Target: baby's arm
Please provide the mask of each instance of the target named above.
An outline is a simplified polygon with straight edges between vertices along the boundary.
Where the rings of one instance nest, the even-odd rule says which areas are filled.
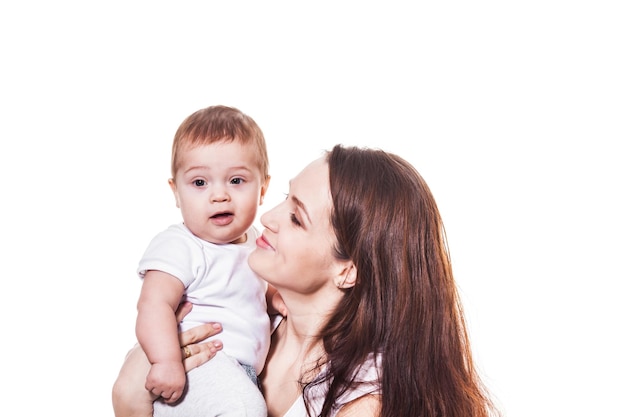
[[[175,314],[184,293],[184,287],[181,281],[169,274],[154,270],[149,270],[145,274],[137,307],[138,313],[136,324],[136,332],[138,340],[146,355],[151,365],[150,370],[147,375],[145,388],[154,395],[162,397],[166,403],[174,403],[182,396],[186,381],[185,369],[182,362],[178,331],[178,322]]]
[[[141,416],[152,417],[154,396],[145,389],[146,376],[150,368],[150,364],[140,345],[136,345],[128,354],[112,389],[112,400],[114,411],[116,417],[132,417]],[[205,363],[214,357],[217,351],[221,350],[223,346],[220,340],[207,341],[206,339],[221,332],[223,328],[217,323],[207,323],[195,327],[180,334],[180,347],[187,346],[192,354],[189,358],[184,359],[183,364],[187,372]],[[177,322],[181,321],[192,309],[191,303],[185,302],[180,305],[177,312]]]

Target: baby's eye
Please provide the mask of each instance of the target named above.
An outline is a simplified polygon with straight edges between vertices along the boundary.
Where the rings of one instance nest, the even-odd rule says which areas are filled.
[[[193,184],[196,186],[201,187],[206,185],[206,181],[202,179],[197,179],[193,181]]]
[[[290,213],[290,218],[293,224],[299,227],[301,227],[301,223],[300,222],[297,218],[295,214],[296,213]]]
[[[245,181],[241,178],[234,178],[231,180],[231,184],[233,184],[237,185],[242,183]]]

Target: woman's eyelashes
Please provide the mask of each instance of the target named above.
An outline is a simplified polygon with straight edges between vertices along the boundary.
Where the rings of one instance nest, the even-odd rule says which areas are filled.
[[[300,227],[302,226],[300,221],[297,218],[295,214],[296,213],[289,213],[290,215],[291,222],[298,227]]]
[[[302,224],[298,219],[295,212],[289,212],[290,219],[293,224],[298,227],[302,227]],[[283,193],[285,196],[285,200],[288,200],[290,195],[287,193]]]

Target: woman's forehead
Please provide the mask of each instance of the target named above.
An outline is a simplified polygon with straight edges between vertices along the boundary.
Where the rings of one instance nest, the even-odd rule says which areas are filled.
[[[329,182],[329,174],[328,165],[324,157],[315,160],[308,165],[295,177],[290,182],[290,194],[301,202],[311,214],[314,212],[328,216],[331,203],[331,198]]]
[[[328,177],[329,173],[328,166],[324,158],[320,158],[315,160],[308,165],[290,181],[290,191],[297,191],[303,193],[311,191],[314,195],[316,191],[329,190],[329,179]]]

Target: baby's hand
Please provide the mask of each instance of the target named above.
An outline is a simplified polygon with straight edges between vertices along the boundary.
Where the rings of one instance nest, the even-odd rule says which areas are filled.
[[[172,362],[154,363],[151,367],[146,379],[146,383],[145,388],[153,394],[162,398],[165,403],[172,404],[180,399],[184,390],[186,382],[186,376],[182,361],[174,361]]]

